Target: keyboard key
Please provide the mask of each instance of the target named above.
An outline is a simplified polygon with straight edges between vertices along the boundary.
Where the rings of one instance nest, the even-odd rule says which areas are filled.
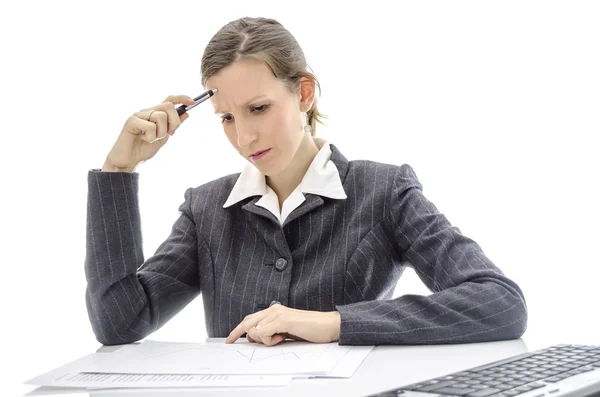
[[[453,381],[444,381],[442,382],[437,382],[433,384],[427,385],[423,387],[416,389],[414,389],[414,391],[423,392],[427,392],[448,386],[450,386],[455,383],[457,382]]]
[[[494,387],[495,386],[503,384],[501,383],[503,382],[495,381],[487,381],[489,382],[485,382],[486,385]]]
[[[518,380],[513,380],[509,382],[506,383],[515,387],[523,385],[529,382]]]
[[[501,390],[493,388],[486,388],[488,389],[483,389],[470,393],[465,396],[469,397],[484,397],[500,392]]]
[[[594,369],[593,367],[587,366],[586,367],[582,367],[574,370],[572,371],[577,374],[586,372],[593,371]]]
[[[470,388],[470,385],[462,383],[456,383],[451,386],[454,388]]]
[[[463,396],[476,391],[475,389],[469,388],[460,388],[448,387],[445,387],[441,388],[432,390],[437,394],[454,395],[459,396]]]
[[[490,386],[483,384],[473,384],[469,386],[474,389],[486,389],[490,387]]]
[[[565,365],[558,366],[552,369],[552,371],[565,372],[575,368],[577,368],[581,366],[580,364],[563,364]]]
[[[547,370],[549,371],[544,371],[539,374],[550,376],[554,376],[559,374],[563,371],[557,371]]]
[[[523,393],[522,391],[517,391],[519,390],[511,389],[513,390],[508,390],[501,393],[500,394],[501,396],[512,397],[517,395]]]
[[[494,388],[499,389],[502,391],[508,390],[510,389],[514,389],[515,387],[514,385],[506,384],[500,384],[502,385],[493,386]]]
[[[544,379],[545,382],[548,382],[553,383],[561,381],[564,378],[556,376],[555,376],[553,377],[552,377]]]
[[[532,385],[522,385],[524,386],[520,386],[516,388],[515,389],[515,390],[525,392],[535,389],[537,387],[533,387]]]
[[[545,378],[549,376],[539,373],[531,376],[529,377],[532,378],[536,380],[544,379]]]

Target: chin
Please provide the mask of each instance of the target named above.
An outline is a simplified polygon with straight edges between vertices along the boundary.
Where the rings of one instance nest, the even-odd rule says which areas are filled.
[[[281,173],[284,169],[281,164],[268,164],[259,166],[259,165],[254,164],[257,169],[263,174],[266,176],[271,177],[275,176]]]

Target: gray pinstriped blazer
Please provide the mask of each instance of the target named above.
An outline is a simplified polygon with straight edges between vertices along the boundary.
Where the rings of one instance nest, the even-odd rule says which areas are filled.
[[[267,209],[254,205],[260,196],[248,198],[228,208],[222,208],[240,173],[232,174],[187,190],[170,235],[149,259],[144,260],[138,197],[138,173],[117,173],[88,170],[88,185],[85,272],[87,281],[86,302],[93,331],[98,341],[107,345],[129,343],[142,339],[158,329],[202,292],[207,331],[209,337],[224,337],[248,315],[267,307],[273,300],[297,309],[324,311],[338,310],[341,316],[340,345],[464,343],[519,338],[526,330],[527,310],[522,290],[487,258],[477,243],[460,233],[425,196],[415,173],[409,165],[398,166],[364,160],[348,161],[334,144],[330,144],[332,156],[348,198],[343,201],[306,193],[306,200],[288,216],[283,225]],[[411,266],[432,293],[428,296],[406,295],[391,299],[398,280],[406,266]]]

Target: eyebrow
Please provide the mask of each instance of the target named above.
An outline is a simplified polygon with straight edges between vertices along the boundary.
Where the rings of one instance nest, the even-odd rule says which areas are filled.
[[[247,106],[252,102],[260,98],[266,97],[266,95],[260,95],[256,96],[247,101],[246,102],[243,106]],[[216,115],[221,115],[225,114],[224,112],[216,111],[215,112]]]

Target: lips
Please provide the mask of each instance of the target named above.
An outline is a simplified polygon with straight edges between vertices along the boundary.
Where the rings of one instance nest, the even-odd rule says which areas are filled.
[[[261,154],[269,150],[270,149],[266,149],[266,150],[256,152],[253,154],[248,157],[253,157]]]

